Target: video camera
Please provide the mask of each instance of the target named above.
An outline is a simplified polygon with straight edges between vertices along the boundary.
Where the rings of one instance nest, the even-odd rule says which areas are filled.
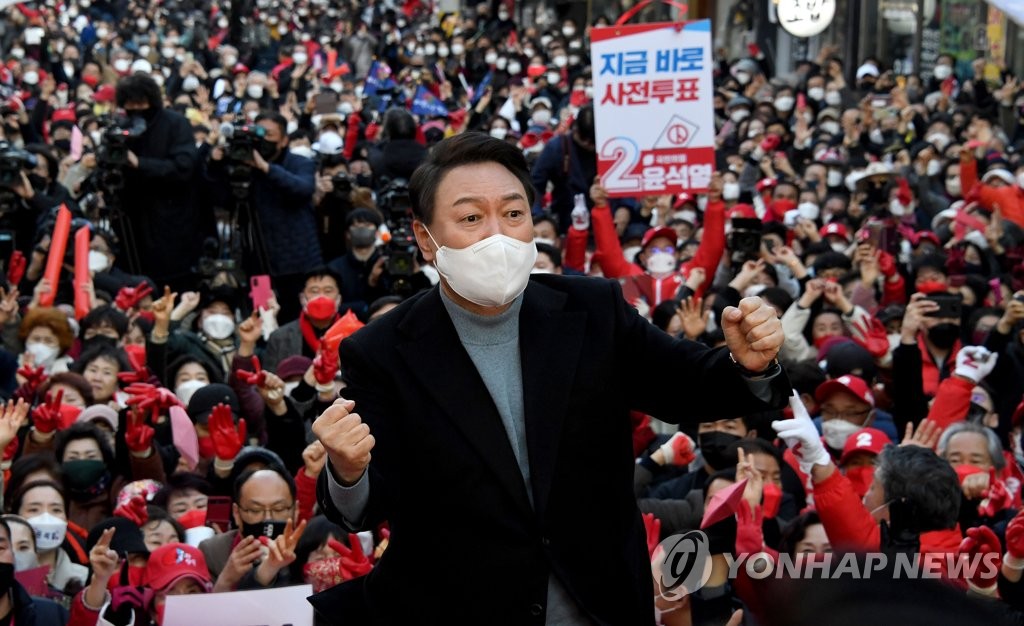
[[[248,197],[252,179],[253,169],[249,163],[253,160],[253,152],[259,150],[265,135],[265,128],[254,124],[242,123],[233,125],[224,125],[221,132],[227,140],[225,154],[227,161],[227,173],[233,196],[240,200]]]
[[[378,195],[378,206],[391,227],[393,222],[397,223],[401,219],[411,216],[411,197],[407,180],[403,178],[399,178],[385,182],[384,186]]]
[[[18,197],[11,189],[24,183],[22,174],[30,171],[37,166],[38,160],[36,156],[7,142],[0,142],[0,211],[7,212],[15,210],[17,206]]]
[[[100,188],[112,194],[124,188],[124,171],[129,163],[128,156],[130,149],[128,144],[131,139],[140,136],[146,129],[145,120],[140,116],[118,116],[110,119],[109,124],[103,131],[101,142],[96,155]]]
[[[732,218],[731,223],[732,228],[728,238],[728,247],[731,252],[731,259],[734,264],[740,266],[746,261],[760,258],[761,239],[763,232],[763,226],[761,221],[755,218]]]

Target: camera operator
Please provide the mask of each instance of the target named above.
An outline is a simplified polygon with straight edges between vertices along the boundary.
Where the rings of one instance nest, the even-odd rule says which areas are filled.
[[[354,185],[348,170],[348,163],[342,153],[342,139],[337,133],[325,132],[313,147],[318,155],[318,171],[314,199],[320,245],[325,259],[334,259],[346,253],[345,227],[347,215],[353,210],[352,193]]]
[[[248,275],[265,273],[271,276],[282,310],[280,314],[282,320],[293,320],[299,313],[296,296],[303,287],[306,272],[323,264],[312,202],[316,186],[316,164],[310,159],[290,152],[286,119],[278,113],[262,112],[255,121],[263,136],[248,165],[253,169],[251,185],[245,198],[251,212],[240,214],[240,219],[254,219],[253,229],[257,237],[252,245],[263,249],[243,249],[245,270]],[[211,152],[210,176],[216,182],[222,182],[227,173],[224,148],[218,147]]]
[[[149,75],[137,73],[120,79],[116,87],[116,104],[125,110],[138,127],[141,118],[145,123],[142,133],[128,138],[127,166],[124,172],[124,189],[119,193],[120,205],[131,227],[131,241],[122,240],[122,246],[134,248],[125,251],[138,256],[139,266],[135,271],[150,277],[159,285],[169,284],[175,290],[185,290],[195,280],[190,273],[199,256],[207,222],[212,233],[212,219],[203,221],[196,191],[196,171],[198,157],[191,125],[184,116],[163,108],[160,88]],[[168,237],[168,233],[193,233],[189,236]],[[109,207],[113,198],[104,195]]]
[[[43,217],[56,207],[63,203],[75,214],[79,214],[79,208],[68,190],[56,180],[58,175],[59,165],[57,158],[48,146],[41,144],[29,144],[24,152],[35,156],[35,166],[30,170],[20,169],[20,183],[10,186],[10,190],[20,198],[20,207],[0,221],[0,228],[9,228],[15,232],[15,246],[27,256],[37,235],[37,228]]]

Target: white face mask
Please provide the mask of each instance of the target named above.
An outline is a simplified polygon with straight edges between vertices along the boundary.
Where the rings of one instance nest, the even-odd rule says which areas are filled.
[[[944,80],[952,75],[952,67],[948,65],[942,64],[944,65],[938,65],[934,68],[933,73],[934,77],[940,81]]]
[[[188,75],[182,82],[182,87],[183,91],[192,92],[199,88],[200,83],[199,79],[193,75]]]
[[[568,58],[564,55],[558,55],[553,58],[553,62],[556,67],[561,68],[565,67],[568,63]]]
[[[445,58],[449,56],[449,51],[448,47],[439,47],[437,51],[438,56],[442,58]]]
[[[556,72],[549,72],[546,77],[548,83],[552,85],[556,85],[560,82],[561,78],[560,74]]]
[[[665,274],[676,270],[676,256],[665,252],[659,251],[650,255],[646,262],[646,269],[653,274]]]
[[[724,182],[722,190],[722,199],[731,201],[738,199],[740,194],[740,185],[736,182]]]
[[[539,126],[547,126],[551,119],[551,112],[546,109],[541,109],[534,112],[532,118],[535,124]]]
[[[38,84],[39,80],[39,76],[37,72],[31,70],[24,73],[22,79],[25,84],[30,85],[34,85]]]
[[[499,139],[504,139],[507,137],[508,129],[503,127],[492,127],[489,132],[490,136]]]
[[[229,316],[222,314],[210,314],[202,321],[202,331],[209,337],[215,340],[222,340],[228,338],[234,332],[235,326],[234,320]]]
[[[905,215],[909,212],[910,208],[902,204],[897,198],[890,199],[889,210],[892,215],[896,217],[901,217]]]
[[[932,144],[942,153],[950,143],[951,139],[949,135],[940,132],[930,133],[924,140]]]
[[[18,48],[12,48],[10,52],[11,56],[16,59],[20,59],[24,58],[25,53],[24,49]],[[97,30],[97,35],[99,32]]]
[[[962,191],[961,182],[959,178],[954,178],[945,182],[945,188],[947,192],[950,196],[956,197],[960,196]]]
[[[825,101],[828,105],[833,106],[839,106],[842,102],[842,94],[838,91],[828,91],[825,95]]]
[[[496,69],[501,70],[507,69],[506,68],[509,60],[505,57],[500,57],[495,60],[495,65]]]
[[[640,246],[631,246],[629,247],[623,248],[623,255],[626,260],[631,263],[635,262],[637,253],[641,250]]]
[[[26,344],[26,351],[34,357],[34,362],[36,366],[50,367],[58,354],[58,348],[39,342],[30,342]]]
[[[510,62],[508,65],[508,73],[511,75],[517,75],[521,72],[522,68],[520,62]]]
[[[830,419],[832,420],[822,421],[822,434],[828,446],[835,450],[842,450],[848,437],[864,427],[841,419]]]
[[[825,95],[825,90],[821,87],[812,87],[807,90],[807,94],[810,99],[817,101],[824,99]]]
[[[456,43],[457,44],[453,44],[450,48],[451,54],[457,56],[462,55],[465,49],[464,45]]]
[[[847,244],[840,242],[832,242],[831,245],[832,251],[840,253],[845,254],[847,248]]]
[[[42,551],[47,551],[56,549],[60,547],[65,537],[67,528],[67,522],[47,512],[27,519],[28,522],[35,532],[37,550]]]
[[[166,47],[161,49],[161,53],[162,57],[166,59],[170,59],[174,58],[176,50],[172,47]]]
[[[174,394],[186,407],[194,393],[199,389],[208,385],[209,383],[198,380],[192,379],[183,382],[175,387]]]
[[[290,396],[292,392],[298,387],[299,383],[298,381],[294,382],[289,382],[284,384],[284,396]]]
[[[1016,175],[1017,185],[1023,188],[1024,188],[1024,171],[1020,172]]]
[[[878,144],[882,144],[885,140],[884,136],[880,128],[873,128],[869,133],[869,138],[873,143]]]
[[[262,98],[264,91],[263,85],[250,85],[246,87],[246,92],[249,97],[254,99],[258,99]]]
[[[926,169],[926,175],[930,177],[938,175],[942,169],[942,164],[938,159],[933,159],[928,162]]]
[[[775,108],[779,111],[783,112],[787,112],[792,110],[795,104],[795,99],[790,96],[782,96],[775,99],[774,102]]]
[[[485,54],[485,62],[490,65],[491,64],[495,64],[498,58],[497,54],[493,52],[490,52]]]
[[[742,121],[747,118],[750,114],[749,110],[745,109],[736,109],[730,113],[730,118],[734,123],[738,123]]]
[[[436,45],[431,43],[424,44],[424,53],[428,56],[432,56],[436,55],[437,50]]]
[[[746,72],[736,72],[735,75],[736,80],[742,85],[746,85],[750,82],[751,78],[750,74]]]
[[[827,133],[831,135],[839,135],[841,128],[839,123],[835,121],[828,120],[823,122],[819,126],[822,131]]]
[[[119,58],[114,61],[113,65],[115,70],[119,73],[125,73],[130,69],[131,63],[130,59]]]
[[[537,248],[533,242],[525,242],[500,234],[493,235],[465,248],[455,249],[439,245],[428,230],[428,235],[437,248],[434,263],[441,276],[445,278],[450,288],[465,299],[481,306],[503,306],[518,297],[525,289],[537,257]]]
[[[308,60],[308,55],[305,53],[295,53],[292,58],[294,63],[297,65],[301,65],[305,64]]]
[[[799,204],[797,207],[798,212],[802,218],[814,221],[819,217],[820,211],[818,205],[812,202],[805,202]]]
[[[826,180],[827,186],[832,187],[838,187],[842,184],[844,179],[843,174],[841,170],[834,169],[830,169],[827,173]]]
[[[14,559],[15,571],[18,572],[34,569],[39,566],[38,558],[35,552],[31,550],[14,551]]]
[[[88,258],[89,270],[92,272],[102,272],[109,268],[109,258],[102,252],[95,250],[90,250]]]

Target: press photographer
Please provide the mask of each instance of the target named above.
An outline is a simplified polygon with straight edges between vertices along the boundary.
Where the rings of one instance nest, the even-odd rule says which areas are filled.
[[[190,285],[191,271],[200,254],[204,234],[212,233],[213,218],[204,220],[197,195],[196,172],[198,157],[190,122],[180,114],[163,108],[160,87],[148,74],[137,73],[120,79],[116,87],[116,104],[128,114],[133,126],[144,124],[144,130],[126,139],[126,166],[123,171],[124,187],[120,194],[105,194],[106,205],[113,209],[122,227],[119,235],[126,254],[136,256],[140,266],[129,270],[150,276],[158,284],[184,289]],[[172,233],[191,233],[187,236],[167,237]]]
[[[40,216],[63,203],[74,213],[78,213],[78,206],[66,188],[56,181],[58,174],[58,161],[50,148],[42,144],[30,144],[24,149],[17,148],[10,144],[0,144],[0,223],[0,229],[14,231],[15,246],[28,256]]]
[[[287,121],[278,113],[264,111],[255,119],[255,125],[262,129],[263,134],[253,147],[248,165],[253,169],[248,196],[235,203],[237,226],[243,238],[243,265],[248,275],[269,274],[283,308],[281,315],[288,318],[298,314],[298,310],[289,310],[302,287],[305,273],[322,264],[312,201],[316,185],[316,166],[314,161],[288,151]],[[218,147],[212,151],[209,175],[215,188],[228,186],[232,166],[227,152],[234,149],[229,142],[228,148]]]

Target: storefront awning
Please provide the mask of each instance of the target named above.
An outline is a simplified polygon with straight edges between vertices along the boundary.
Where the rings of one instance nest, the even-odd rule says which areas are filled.
[[[1013,21],[1024,28],[1024,3],[1019,0],[987,0],[989,4],[1003,12]]]

